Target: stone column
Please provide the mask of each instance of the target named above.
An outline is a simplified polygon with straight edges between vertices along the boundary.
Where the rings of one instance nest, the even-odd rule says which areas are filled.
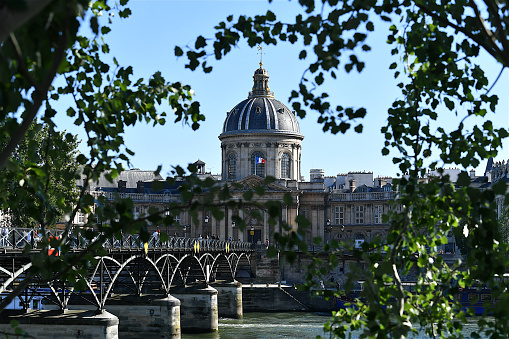
[[[244,231],[239,231],[241,230],[237,227],[236,226],[237,232],[237,238],[234,240],[243,241],[244,241],[244,233],[246,230],[247,226],[246,224],[246,229],[245,227]],[[241,209],[239,211],[239,217],[243,219],[244,219],[244,211],[245,210]]]
[[[12,333],[11,337],[19,337],[14,334],[14,330],[10,325],[10,321],[17,320],[21,329],[34,338],[44,339],[63,338],[86,338],[109,339],[118,339],[118,329],[119,319],[113,314],[106,312],[97,313],[96,311],[76,310],[68,310],[64,312],[60,310],[39,310],[27,312],[20,310],[4,310],[0,317],[0,331],[4,333]]]
[[[180,301],[172,296],[144,295],[140,296],[134,295],[123,295],[117,294],[108,299],[106,305],[107,310],[119,321],[117,331],[121,338],[139,338],[143,337],[174,338],[180,338],[181,333],[180,320]],[[68,308],[75,311],[84,310],[96,311],[96,306],[86,302],[84,299],[71,299],[72,303],[68,305]],[[52,304],[46,304],[45,308],[53,309],[57,307]]]
[[[162,296],[150,295],[134,296],[136,295],[116,295],[107,301],[107,306],[108,311],[117,316],[120,320],[119,327],[119,334],[121,338],[131,339],[147,337],[170,338],[180,338],[181,333],[180,320],[180,301],[174,297],[169,295],[163,299]]]
[[[217,300],[218,291],[210,286],[206,287],[195,285],[185,287],[175,288],[171,290],[172,295],[180,300],[181,304],[180,313],[180,317],[181,331],[184,333],[205,333],[218,331],[218,298]]]
[[[218,315],[222,317],[239,319],[243,318],[242,295],[242,284],[236,281],[232,282],[215,282],[210,285],[216,289],[218,293],[217,297],[218,305]]]

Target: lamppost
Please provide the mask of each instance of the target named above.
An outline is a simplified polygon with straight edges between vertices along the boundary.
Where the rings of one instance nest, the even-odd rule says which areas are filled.
[[[250,232],[252,243],[252,248],[254,248],[254,227],[252,224],[250,228]]]
[[[326,243],[329,240],[330,240],[331,235],[330,235],[332,231],[332,228],[330,219],[327,219],[325,229],[324,228],[325,233],[329,233],[329,235],[330,236],[326,237]],[[328,237],[329,239],[327,239]]]
[[[208,235],[208,226],[209,218],[207,214],[204,218],[205,225],[204,230],[204,236]]]

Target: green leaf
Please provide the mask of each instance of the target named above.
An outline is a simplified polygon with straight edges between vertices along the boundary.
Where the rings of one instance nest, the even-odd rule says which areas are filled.
[[[292,206],[293,204],[293,198],[290,193],[285,193],[283,197],[283,199],[284,203],[288,206]]]
[[[195,48],[198,49],[205,47],[207,44],[205,38],[202,36],[198,36],[195,43]]]

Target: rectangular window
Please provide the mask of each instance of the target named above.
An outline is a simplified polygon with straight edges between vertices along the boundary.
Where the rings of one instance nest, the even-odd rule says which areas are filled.
[[[181,216],[179,212],[176,216],[175,214],[175,217],[176,225],[181,225]]]
[[[299,210],[299,215],[303,216],[304,217],[309,220],[310,215],[309,214],[309,210],[307,206],[301,206]]]
[[[84,224],[85,222],[85,214],[80,212],[78,212],[78,223],[80,224]]]
[[[364,205],[359,205],[355,206],[355,218],[356,224],[364,224]]]
[[[344,224],[344,206],[335,206],[334,209],[334,219],[335,225],[340,225]]]
[[[382,205],[375,205],[374,208],[374,223],[376,224],[380,224],[382,223],[383,207]]]

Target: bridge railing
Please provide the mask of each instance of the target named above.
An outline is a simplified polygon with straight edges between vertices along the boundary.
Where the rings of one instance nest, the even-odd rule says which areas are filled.
[[[166,241],[161,241],[158,235],[152,235],[146,243],[148,248],[151,249],[169,249],[183,251],[222,251],[227,250],[231,251],[240,250],[249,250],[253,248],[251,243],[235,241],[228,241],[213,239],[203,239],[183,237],[171,237]],[[34,248],[40,248],[39,245],[42,235],[38,230],[31,228],[0,228],[0,248],[13,249],[24,249],[27,244]],[[122,234],[120,239],[114,237],[105,239],[103,243],[103,247],[109,249],[144,249],[145,242],[141,240],[137,234]],[[91,242],[82,236],[70,233],[67,238],[66,242],[71,248],[76,249],[84,248]],[[53,229],[45,232],[47,237],[61,237],[64,231]],[[99,234],[91,241],[95,241],[101,235]]]

